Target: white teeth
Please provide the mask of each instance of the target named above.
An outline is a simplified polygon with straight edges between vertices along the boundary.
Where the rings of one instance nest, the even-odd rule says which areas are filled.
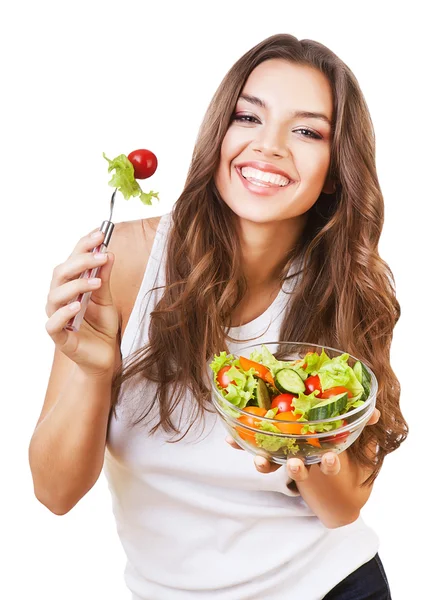
[[[278,174],[267,172],[262,171],[251,167],[243,167],[241,170],[242,175],[248,180],[252,179],[266,183],[270,183],[274,185],[283,186],[287,185],[290,181],[289,179]]]

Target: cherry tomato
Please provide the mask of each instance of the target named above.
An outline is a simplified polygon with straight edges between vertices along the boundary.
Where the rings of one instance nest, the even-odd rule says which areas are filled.
[[[327,399],[333,396],[343,393],[347,392],[349,398],[353,398],[353,393],[349,390],[346,388],[342,386],[339,386],[324,390],[320,396],[321,399]]]
[[[132,164],[134,168],[134,177],[137,179],[145,179],[151,177],[155,172],[157,168],[158,163],[157,158],[151,151],[144,149],[140,149],[132,152],[128,155],[128,159]]]
[[[271,373],[269,369],[265,366],[259,363],[246,358],[241,356],[239,360],[241,367],[246,371],[252,368],[254,368],[258,376],[272,385],[274,385],[274,381]]]
[[[317,390],[322,393],[322,389],[319,377],[318,375],[314,375],[316,376],[311,376],[306,379],[305,382],[305,390],[307,395],[308,395]]]
[[[235,383],[235,381],[234,380],[230,382],[228,376],[227,377],[226,372],[232,368],[230,365],[226,365],[219,370],[216,378],[221,388],[227,388],[227,386],[231,383]]]
[[[274,398],[271,404],[271,408],[278,408],[278,414],[281,413],[288,412],[292,411],[292,402],[295,396],[289,393],[284,393],[279,395]]]
[[[259,407],[252,406],[244,408],[244,411],[251,413],[252,416],[242,415],[236,420],[244,425],[258,429],[260,421],[258,419],[254,419],[254,416],[264,417],[266,413],[266,410]],[[249,430],[242,427],[236,427],[236,430],[241,438],[250,443],[256,445],[255,432]]]
[[[293,423],[274,423],[277,428],[283,433],[290,434],[300,434],[303,426],[303,422]],[[278,413],[275,418],[276,420],[291,421],[297,421],[300,415],[294,415],[291,411],[287,412]]]

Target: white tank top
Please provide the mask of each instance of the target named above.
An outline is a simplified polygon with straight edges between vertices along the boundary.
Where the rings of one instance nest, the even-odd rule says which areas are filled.
[[[284,466],[271,474],[260,474],[254,467],[253,456],[246,452],[232,449],[225,441],[227,433],[216,414],[206,414],[204,431],[193,428],[181,442],[168,443],[169,436],[161,431],[148,435],[146,426],[128,427],[126,408],[133,400],[153,393],[153,385],[131,380],[122,386],[117,414],[110,422],[104,468],[111,494],[117,530],[127,558],[125,580],[134,600],[319,600],[340,581],[376,554],[379,545],[377,536],[360,518],[351,525],[334,529],[326,529],[299,494],[288,487],[289,481]],[[170,212],[161,218],[141,286],[121,343],[122,360],[147,342],[148,318],[163,290],[147,293],[154,285],[164,285],[165,246],[171,220]],[[278,340],[280,326],[288,296],[281,290],[272,305],[260,316],[244,326],[231,328],[230,334],[240,340],[263,333],[253,344]],[[186,411],[192,399],[186,396],[180,409]],[[247,342],[227,344],[231,352]]]

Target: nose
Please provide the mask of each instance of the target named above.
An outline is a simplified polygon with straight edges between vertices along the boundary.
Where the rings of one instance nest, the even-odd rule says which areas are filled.
[[[257,135],[253,142],[253,149],[255,152],[264,156],[277,157],[285,157],[289,155],[285,134],[277,128],[265,127],[265,126],[257,130]]]

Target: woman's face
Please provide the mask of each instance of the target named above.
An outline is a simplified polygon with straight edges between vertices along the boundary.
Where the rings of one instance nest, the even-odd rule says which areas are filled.
[[[294,218],[306,213],[317,200],[321,192],[332,193],[331,183],[326,181],[330,160],[331,124],[333,113],[333,98],[329,82],[323,74],[311,67],[298,65],[279,59],[272,59],[262,63],[252,71],[237,102],[232,121],[223,141],[219,165],[215,177],[216,185],[221,196],[227,204],[240,218],[262,223]],[[303,114],[308,113],[319,113],[323,116]]]

